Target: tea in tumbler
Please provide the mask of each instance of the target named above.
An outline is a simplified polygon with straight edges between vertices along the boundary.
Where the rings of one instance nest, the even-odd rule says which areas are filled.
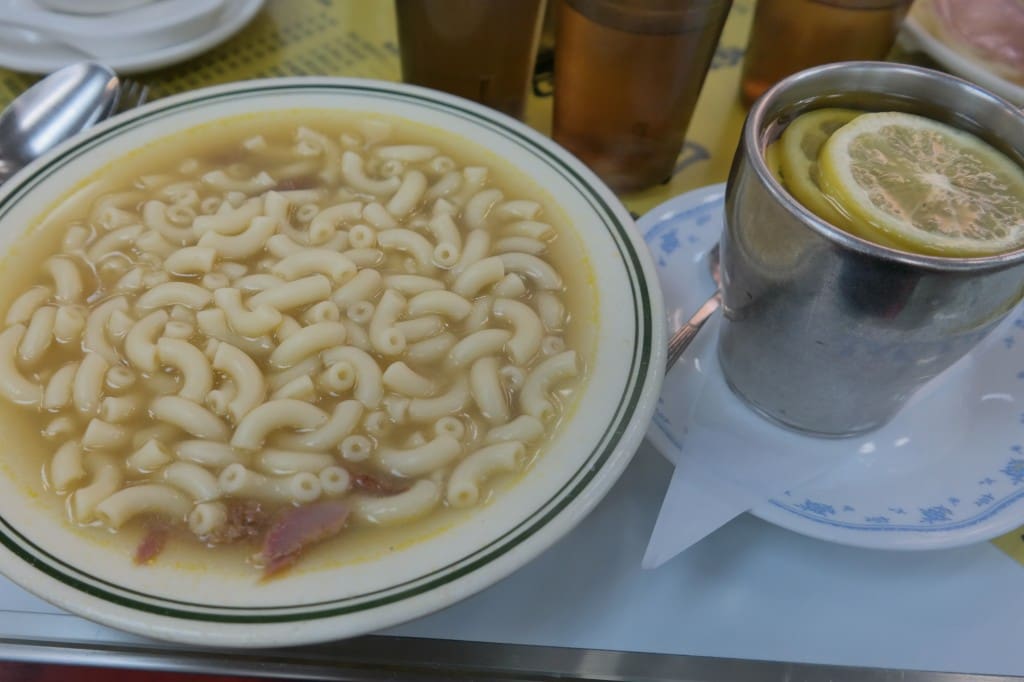
[[[901,64],[855,61],[819,66],[788,77],[755,102],[746,121],[726,191],[725,225],[720,242],[723,308],[717,351],[723,376],[735,393],[754,409],[777,422],[806,433],[845,437],[878,428],[892,419],[915,392],[977,346],[1022,299],[1024,270],[1024,113],[974,85],[942,73]]]

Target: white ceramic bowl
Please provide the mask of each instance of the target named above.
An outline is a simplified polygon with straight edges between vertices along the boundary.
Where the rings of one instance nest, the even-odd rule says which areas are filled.
[[[47,155],[0,188],[0,250],[5,251],[46,206],[109,161],[155,139],[213,120],[233,115],[293,108],[333,108],[384,113],[424,122],[484,146],[527,173],[557,200],[579,234],[597,276],[599,322],[591,373],[575,411],[548,450],[516,485],[455,527],[377,560],[323,571],[302,571],[261,585],[256,577],[181,570],[159,563],[140,569],[122,552],[103,551],[55,517],[37,513],[22,488],[0,475],[0,570],[19,585],[65,609],[111,626],[153,637],[196,644],[247,647],[300,644],[358,635],[420,616],[469,596],[516,570],[572,529],[599,501],[624,470],[641,441],[658,398],[665,361],[665,321],[657,275],[641,236],[615,196],[573,156],[526,126],[482,106],[430,90],[383,82],[341,79],[284,79],[247,82],[197,91],[159,101],[104,124]]]

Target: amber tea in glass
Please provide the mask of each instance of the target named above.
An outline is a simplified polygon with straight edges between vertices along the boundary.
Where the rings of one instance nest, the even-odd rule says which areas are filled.
[[[732,0],[561,0],[557,20],[553,138],[576,155],[616,191],[638,190],[666,180],[672,172]]]
[[[769,88],[784,77],[809,67],[832,62],[854,60],[882,60],[888,53],[913,0],[758,0],[743,67],[741,92],[744,103],[749,105]]]
[[[401,59],[402,75],[405,82],[440,90],[476,101],[518,118],[522,118],[539,39],[545,0],[395,0]]]

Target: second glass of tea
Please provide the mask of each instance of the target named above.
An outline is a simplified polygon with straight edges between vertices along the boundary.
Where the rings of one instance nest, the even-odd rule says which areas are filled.
[[[892,46],[913,0],[758,0],[743,67],[741,92],[744,103],[749,105],[773,85],[786,76],[816,65],[849,60],[880,60],[886,57]]]
[[[473,100],[517,118],[523,117],[527,93],[533,70],[544,12],[545,0],[395,0],[403,80],[408,83],[429,87]]]
[[[615,191],[638,190],[664,181],[671,176],[694,108],[731,5],[731,0],[561,0],[557,17],[553,138],[580,158]]]

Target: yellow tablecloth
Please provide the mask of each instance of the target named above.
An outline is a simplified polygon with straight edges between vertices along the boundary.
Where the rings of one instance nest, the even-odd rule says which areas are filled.
[[[210,85],[253,78],[298,75],[331,75],[400,80],[400,73],[393,3],[387,0],[268,0],[263,11],[240,33],[215,48],[191,60],[137,77],[150,86],[153,98]],[[680,158],[679,170],[669,183],[623,199],[630,209],[639,214],[678,193],[711,183],[725,180],[744,114],[737,97],[740,62],[752,14],[753,0],[736,0],[716,57],[691,125],[690,137]],[[5,104],[35,81],[36,77],[0,69],[0,105]],[[532,97],[528,105],[527,122],[541,132],[550,133],[552,97]]]
[[[210,85],[254,78],[299,75],[330,75],[398,80],[400,73],[393,3],[387,0],[268,0],[265,7],[247,27],[219,46],[191,60],[137,77],[150,87],[153,98]],[[735,0],[696,109],[674,175],[667,183],[621,198],[629,209],[639,215],[668,199],[689,190],[726,180],[746,112],[739,100],[740,67],[752,19],[755,0]],[[552,98],[532,96],[528,104],[526,122],[547,135],[551,131]],[[4,105],[38,78],[0,69],[0,106]],[[1024,527],[993,541],[996,545],[1024,564]],[[894,58],[906,61],[920,61],[922,57],[895,51]]]

